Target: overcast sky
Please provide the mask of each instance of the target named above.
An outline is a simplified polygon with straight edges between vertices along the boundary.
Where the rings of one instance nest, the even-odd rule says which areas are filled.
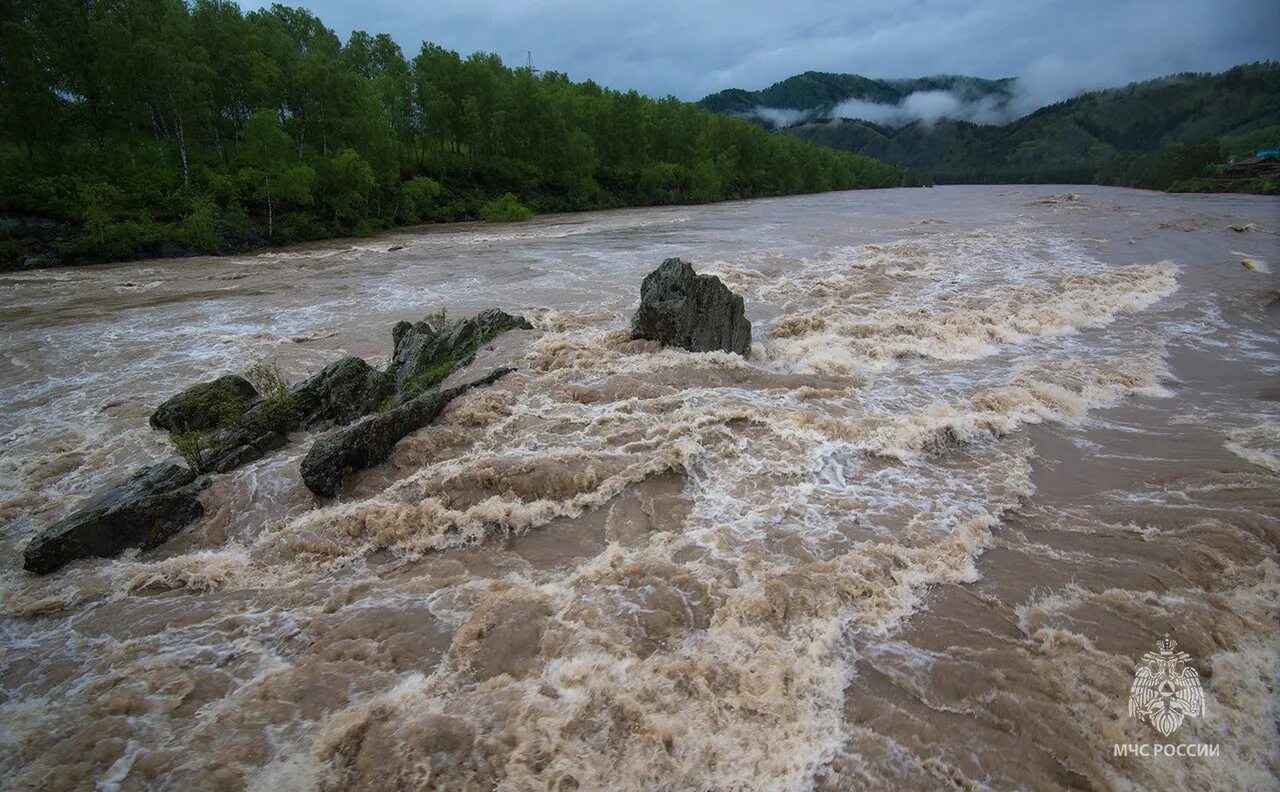
[[[634,0],[627,2],[580,0],[295,0],[289,4],[305,5],[344,37],[354,29],[391,33],[410,58],[424,39],[467,54],[477,50],[497,52],[508,65],[522,65],[531,50],[536,67],[566,72],[575,80],[592,79],[609,87],[692,100],[727,87],[757,89],[806,70],[856,73],[874,77],[913,77],[947,72],[987,77],[1020,76],[1035,95],[1049,101],[1083,90],[1184,71],[1217,71],[1247,61],[1280,58],[1280,0],[975,0]]]

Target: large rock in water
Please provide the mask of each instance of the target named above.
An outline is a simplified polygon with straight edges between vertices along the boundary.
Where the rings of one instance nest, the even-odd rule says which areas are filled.
[[[666,346],[677,346],[696,352],[722,350],[748,357],[751,343],[751,326],[745,315],[743,299],[728,288],[715,276],[697,275],[690,264],[678,258],[669,258],[644,278],[641,289],[641,303],[631,323],[631,338],[657,341]]]
[[[231,426],[211,436],[207,449],[202,452],[200,467],[203,471],[227,472],[248,463],[285,444],[285,437],[289,432],[348,423],[375,410],[394,391],[393,380],[389,374],[374,369],[359,357],[351,356],[331,364],[284,394],[268,396],[245,413]]]
[[[24,569],[39,574],[47,574],[74,560],[90,557],[114,557],[129,548],[147,549],[158,545],[204,513],[197,494],[209,483],[206,477],[198,478],[190,469],[170,464],[157,464],[140,470],[128,479],[99,493],[87,505],[44,530],[29,542],[24,552]]]
[[[288,396],[289,408],[297,425],[308,429],[335,424],[346,424],[375,410],[393,392],[393,382],[387,374],[372,367],[361,358],[350,356],[326,367],[291,390]]]
[[[317,440],[301,463],[301,472],[304,483],[314,494],[329,497],[336,495],[345,476],[384,462],[398,441],[435,419],[451,401],[471,389],[493,383],[515,369],[501,368],[479,379],[453,388],[425,392],[388,411],[371,416],[351,426],[336,431]]]
[[[258,401],[259,395],[253,385],[239,375],[226,375],[210,381],[196,384],[171,397],[158,406],[148,420],[152,428],[174,432],[205,431],[230,423],[244,413]]]
[[[408,400],[441,382],[452,372],[470,363],[478,349],[502,333],[514,329],[532,329],[532,325],[522,316],[514,316],[498,309],[489,309],[470,318],[453,323],[422,321],[415,324],[400,322],[392,329],[394,350],[389,369],[403,400]]]

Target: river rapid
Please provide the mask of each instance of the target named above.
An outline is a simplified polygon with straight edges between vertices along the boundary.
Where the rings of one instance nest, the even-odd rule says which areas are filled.
[[[1179,196],[1108,188],[995,186],[853,192],[722,204],[541,217],[525,224],[435,226],[255,254],[0,274],[0,788],[65,790],[543,789],[1274,789],[1280,781],[1280,566],[1280,235],[1280,201],[1254,196]],[[511,362],[518,372],[455,401],[436,423],[403,440],[385,465],[359,475],[339,502],[313,498],[297,473],[310,436],[216,481],[201,496],[207,515],[153,552],[77,563],[42,579],[21,571],[21,549],[36,532],[133,467],[172,456],[146,418],[157,403],[188,384],[273,359],[294,382],[347,353],[385,362],[393,323],[443,308],[458,318],[492,306],[528,316],[536,329],[503,335],[450,384]],[[688,353],[626,338],[644,274],[676,255],[743,294],[754,333],[753,357]],[[1166,633],[1188,654],[1204,685],[1206,709],[1166,739],[1128,713],[1129,689],[1142,656]],[[1218,757],[1114,756],[1116,743],[1218,744]]]

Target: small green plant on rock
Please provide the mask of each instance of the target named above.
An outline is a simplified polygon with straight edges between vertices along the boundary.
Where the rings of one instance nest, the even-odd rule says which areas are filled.
[[[287,390],[287,382],[278,365],[274,360],[265,358],[255,361],[243,374],[244,378],[249,381],[264,399],[283,393]]]
[[[434,331],[439,332],[448,324],[447,307],[442,307],[424,315],[423,321],[431,327]]]
[[[244,405],[211,397],[202,404],[202,411],[217,417],[213,425],[203,431],[195,430],[170,432],[170,440],[175,450],[197,474],[207,472],[205,460],[219,453],[228,441],[228,436],[247,429],[255,436],[273,432],[287,432],[292,418],[291,400],[287,381],[274,360],[260,359],[243,372],[243,376],[262,398],[245,412]]]
[[[449,376],[464,357],[453,357],[439,362],[415,373],[404,382],[399,395],[399,399],[402,404],[410,400],[438,384]]]
[[[169,437],[174,448],[187,464],[192,471],[198,474],[205,472],[203,458],[210,445],[207,434],[199,431],[174,432]]]
[[[262,401],[252,409],[249,415],[252,426],[260,433],[287,431],[292,412],[287,380],[274,360],[261,358],[247,369],[243,376],[252,383],[262,397]]]

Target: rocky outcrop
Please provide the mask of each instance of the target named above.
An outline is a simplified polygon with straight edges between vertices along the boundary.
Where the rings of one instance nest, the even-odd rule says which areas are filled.
[[[252,407],[259,399],[259,395],[253,385],[239,375],[225,375],[211,381],[196,384],[171,397],[158,406],[148,420],[152,428],[173,432],[207,431],[233,422]]]
[[[13,239],[34,238],[47,241],[55,239],[58,233],[58,225],[52,218],[36,215],[7,212],[0,212],[0,239]]]
[[[292,389],[289,394],[289,406],[299,427],[310,429],[335,424],[345,424],[375,410],[394,390],[393,381],[386,373],[376,370],[359,357],[351,356],[330,365]]]
[[[99,493],[87,505],[44,530],[29,542],[24,552],[24,569],[39,574],[48,574],[75,560],[90,557],[113,557],[130,548],[146,549],[158,545],[204,513],[197,494],[209,483],[207,478],[197,476],[189,469],[173,464],[158,464],[140,470],[127,480]]]
[[[151,425],[187,436],[184,440],[195,442],[185,453],[200,472],[229,472],[286,444],[286,435],[292,431],[347,423],[374,410],[393,392],[392,378],[353,356],[332,364],[287,392],[259,397],[255,389],[240,377],[224,377],[189,388],[162,404],[151,418]],[[178,465],[160,464],[141,469],[126,480],[105,490],[82,508],[38,534],[24,549],[24,569],[45,575],[76,559],[88,557],[113,557],[130,548],[146,549],[156,546],[204,514],[197,494],[210,480]],[[240,409],[248,400],[255,399],[247,409]],[[221,426],[206,434],[201,430]]]
[[[641,303],[632,320],[631,338],[657,341],[665,346],[677,346],[695,352],[722,350],[748,357],[751,343],[751,326],[745,315],[743,299],[728,288],[716,276],[698,275],[689,263],[677,258],[669,258],[644,278],[641,289]]]
[[[514,316],[497,309],[490,309],[464,320],[451,323],[442,320],[424,320],[415,324],[400,322],[392,329],[394,350],[389,370],[404,401],[440,383],[454,371],[470,363],[478,349],[502,333],[514,329],[532,329],[532,325],[522,316]]]
[[[470,389],[488,385],[515,370],[510,368],[500,368],[482,378],[453,388],[425,392],[388,411],[371,416],[355,424],[324,436],[316,441],[300,465],[303,482],[315,494],[328,497],[336,495],[345,476],[384,462],[398,441],[434,420],[450,402]]]
[[[288,433],[302,429],[316,429],[350,422],[373,411],[393,393],[393,382],[391,376],[369,366],[363,359],[352,356],[333,363],[285,393],[270,395],[246,412],[229,427],[212,435],[206,447],[199,452],[201,471],[228,472],[252,461],[285,444]]]
[[[61,263],[61,259],[53,251],[54,243],[59,241],[60,231],[59,223],[48,217],[0,211],[0,271],[43,267]]]
[[[442,318],[424,320],[416,323],[400,322],[392,330],[394,352],[386,376],[392,381],[398,405],[317,440],[302,462],[301,471],[305,485],[319,496],[334,496],[346,475],[383,463],[399,440],[432,421],[453,399],[472,388],[490,384],[514,369],[500,369],[476,381],[445,390],[432,390],[452,373],[470,364],[479,348],[508,330],[533,328],[526,318],[491,309],[464,320],[449,323]]]
[[[525,319],[492,309],[460,323],[403,322],[394,327],[395,355],[387,371],[377,370],[358,357],[348,357],[333,363],[295,387],[261,395],[244,378],[230,375],[192,386],[161,404],[149,419],[152,427],[171,431],[175,445],[192,467],[163,464],[146,467],[94,497],[87,505],[41,532],[25,547],[24,568],[45,575],[78,558],[115,556],[129,548],[153,548],[204,513],[196,494],[210,481],[199,473],[225,473],[243,466],[286,444],[289,433],[345,425],[384,408],[371,418],[320,439],[303,462],[303,477],[314,492],[334,494],[345,474],[382,462],[399,439],[434,419],[451,400],[467,390],[496,381],[512,369],[501,369],[472,383],[442,391],[428,391],[455,370],[471,361],[479,347],[508,329],[532,327]]]

